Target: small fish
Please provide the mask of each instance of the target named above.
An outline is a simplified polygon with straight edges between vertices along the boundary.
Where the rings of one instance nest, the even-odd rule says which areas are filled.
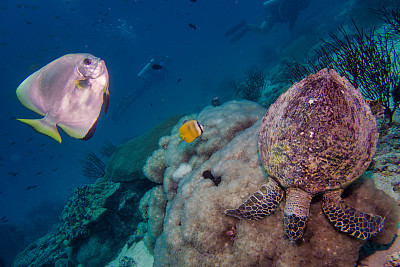
[[[72,138],[87,140],[92,137],[95,131],[97,122],[103,103],[105,112],[107,112],[109,100],[109,93],[108,89],[109,81],[109,75],[104,61],[89,54],[68,54],[48,64],[31,75],[22,82],[17,89],[17,97],[24,106],[45,117],[41,119],[17,119],[20,121],[27,124],[40,133],[51,137],[61,143],[61,137],[57,129],[57,125],[63,129]]]
[[[15,172],[8,172],[8,174],[12,177],[14,177],[19,173]]]
[[[179,137],[183,140],[188,143],[190,143],[193,141],[203,133],[203,130],[204,126],[195,120],[192,120],[188,121],[184,121],[183,125],[180,127],[179,132]]]
[[[35,176],[36,175],[41,175],[42,173],[43,172],[40,171],[36,172]]]
[[[38,185],[31,185],[25,188],[27,189],[24,190],[30,190],[38,187]]]
[[[12,146],[16,144],[16,142],[14,141],[12,142],[8,145]]]
[[[182,79],[180,77],[177,81],[177,83],[180,83]]]
[[[196,0],[190,0],[190,2],[196,2]]]
[[[153,64],[152,67],[153,70],[158,70],[163,68],[163,66],[159,64]]]
[[[194,24],[190,23],[189,24],[188,23],[189,27],[194,28],[192,29],[197,30],[197,28]]]
[[[8,222],[7,216],[3,216],[0,220],[0,223],[4,223]]]

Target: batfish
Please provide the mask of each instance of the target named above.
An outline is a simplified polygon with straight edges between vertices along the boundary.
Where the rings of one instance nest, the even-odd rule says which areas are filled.
[[[104,61],[90,54],[67,54],[53,61],[29,76],[19,86],[16,91],[17,97],[22,104],[29,109],[45,117],[41,119],[17,119],[20,121],[27,124],[40,133],[51,137],[61,143],[62,139],[57,129],[57,125],[60,127],[70,136],[77,139],[87,140],[93,136],[101,109],[104,101],[104,109],[106,114],[109,103],[109,75]]]

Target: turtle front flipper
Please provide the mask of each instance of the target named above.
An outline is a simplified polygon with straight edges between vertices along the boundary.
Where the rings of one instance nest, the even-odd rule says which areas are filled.
[[[304,231],[309,214],[309,210],[310,204],[312,197],[309,193],[297,188],[288,188],[286,192],[286,203],[284,211],[284,232],[291,242],[295,242],[296,241],[303,236]]]
[[[225,214],[231,216],[235,217],[239,219],[244,219],[259,220],[265,217],[273,212],[276,208],[280,202],[283,196],[284,192],[278,185],[276,182],[271,179],[268,183],[264,185],[255,193],[251,196],[242,204],[236,209],[231,209],[225,210]]]
[[[358,238],[364,240],[369,238],[375,235],[383,228],[384,224],[384,218],[378,215],[375,215],[362,212],[354,208],[349,205],[341,198],[341,194],[343,190],[337,190],[324,194],[322,207],[325,214],[328,218],[330,222],[334,224],[335,227],[341,231]]]

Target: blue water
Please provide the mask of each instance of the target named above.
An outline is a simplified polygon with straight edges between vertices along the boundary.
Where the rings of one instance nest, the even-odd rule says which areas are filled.
[[[364,15],[370,2],[365,0],[362,5],[356,1],[312,1],[307,9],[300,13],[294,29],[290,31],[288,24],[277,24],[266,36],[250,32],[233,45],[223,33],[242,20],[259,24],[264,18],[263,1],[235,0],[198,0],[194,2],[187,0],[135,0],[97,1],[57,0],[25,1],[19,0],[0,2],[0,71],[2,95],[0,109],[1,114],[0,205],[0,217],[7,216],[0,225],[0,258],[7,258],[37,238],[46,234],[49,226],[55,222],[67,199],[76,187],[89,182],[80,172],[81,168],[78,162],[88,150],[97,152],[105,140],[117,145],[150,129],[171,115],[198,112],[216,96],[223,102],[235,98],[230,85],[231,80],[242,75],[247,68],[255,65],[262,66],[267,73],[277,64],[284,48],[300,36],[317,40],[326,36],[329,30],[335,30],[340,24],[349,25],[351,16],[359,17],[361,23],[368,24]],[[110,76],[110,114],[101,114],[95,135],[88,141],[76,140],[61,132],[63,142],[59,144],[50,138],[36,133],[29,127],[15,120],[15,118],[39,118],[39,116],[21,105],[15,95],[15,90],[25,78],[39,68],[65,54],[87,52],[105,60]],[[163,80],[150,86],[137,100],[133,102],[118,121],[112,120],[111,114],[118,108],[118,102],[144,83],[136,75],[154,55],[168,55],[169,60]],[[196,25],[196,30],[188,24]],[[28,189],[32,185],[37,187]]]

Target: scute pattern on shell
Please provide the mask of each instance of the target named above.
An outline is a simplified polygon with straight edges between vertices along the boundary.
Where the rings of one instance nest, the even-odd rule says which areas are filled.
[[[284,188],[293,187],[299,188],[313,195],[327,191],[345,187],[360,176],[367,168],[375,152],[378,136],[375,119],[360,92],[347,81],[333,70],[324,69],[314,75],[309,76],[300,82],[295,84],[272,105],[263,119],[259,135],[259,151],[262,163],[268,174],[277,180]]]

